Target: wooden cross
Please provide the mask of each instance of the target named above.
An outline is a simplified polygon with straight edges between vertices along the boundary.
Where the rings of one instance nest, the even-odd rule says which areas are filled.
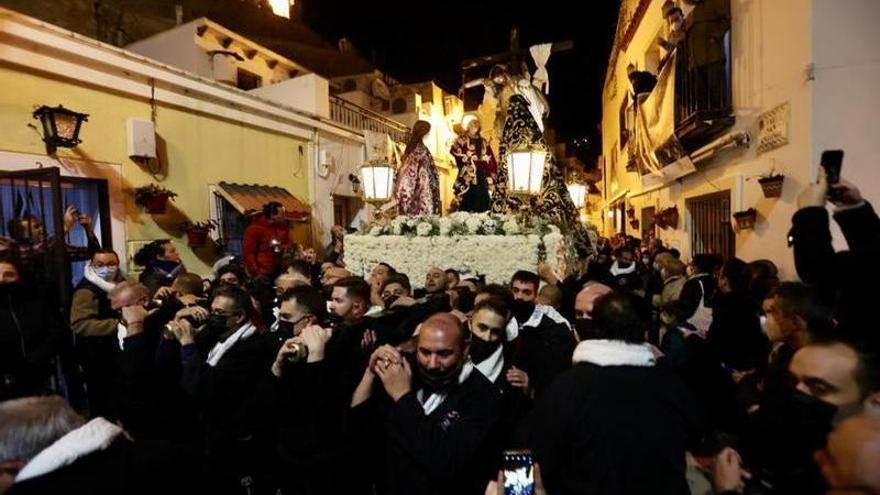
[[[461,66],[463,78],[465,78],[465,72],[472,69],[489,65],[508,63],[510,68],[519,71],[519,63],[523,57],[529,55],[529,50],[520,48],[520,31],[518,26],[512,26],[510,34],[510,51],[491,55],[472,58],[464,60]],[[552,53],[567,51],[574,49],[574,40],[567,40],[552,43]]]

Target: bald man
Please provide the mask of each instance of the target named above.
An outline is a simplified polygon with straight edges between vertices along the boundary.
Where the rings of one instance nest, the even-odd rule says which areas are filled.
[[[388,487],[391,494],[420,494],[483,493],[488,480],[486,476],[496,467],[489,434],[500,415],[501,395],[467,358],[468,345],[467,334],[460,320],[451,314],[441,313],[428,318],[421,326],[416,343],[416,355],[410,359],[394,347],[382,346],[373,353],[361,382],[352,399],[353,416],[361,422],[357,426],[384,428],[386,448],[371,447],[370,452],[384,453],[382,472],[374,473],[380,484]],[[387,397],[372,397],[373,385],[378,377]]]
[[[595,301],[601,296],[611,292],[611,288],[603,284],[596,282],[589,282],[584,287],[577,295],[575,299],[575,328],[581,341],[593,338],[593,321],[592,314]]]

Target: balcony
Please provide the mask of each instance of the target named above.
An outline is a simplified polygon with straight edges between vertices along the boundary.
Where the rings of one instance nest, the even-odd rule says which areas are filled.
[[[691,153],[733,125],[735,121],[732,104],[730,8],[726,0],[700,3],[690,15],[686,27],[686,36],[677,49],[676,65],[675,110],[675,132],[685,149]]]
[[[406,126],[373,111],[347,101],[336,96],[330,95],[330,119],[352,130],[359,131],[370,131],[387,134],[396,142],[407,142],[411,130]]]

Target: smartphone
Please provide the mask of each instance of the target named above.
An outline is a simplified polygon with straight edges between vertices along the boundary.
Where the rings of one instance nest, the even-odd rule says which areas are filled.
[[[516,450],[514,451],[505,451],[503,457],[504,489],[504,495],[534,495],[535,491],[534,466],[534,459],[531,451],[527,450]]]
[[[824,150],[821,156],[821,164],[825,171],[828,186],[835,185],[839,182],[844,152],[843,150]]]

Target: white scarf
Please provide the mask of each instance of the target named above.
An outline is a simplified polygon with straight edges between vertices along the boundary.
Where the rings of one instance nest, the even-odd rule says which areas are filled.
[[[479,363],[476,363],[475,366],[481,373],[493,383],[496,382],[504,366],[503,349],[503,345],[499,345],[498,349],[486,359]]]
[[[98,287],[102,290],[107,293],[111,292],[116,286],[116,283],[106,281],[99,276],[97,274],[91,264],[91,262],[88,262],[85,267],[84,272],[84,277],[90,282]]]
[[[425,416],[428,416],[441,405],[447,398],[447,393],[433,393],[426,399],[424,399],[424,389],[420,389],[416,394],[417,399],[423,408]],[[472,373],[475,367],[472,362],[466,362],[459,375],[458,380],[459,384],[463,383]]]
[[[524,324],[520,325],[517,321],[515,317],[511,318],[506,328],[506,335],[507,341],[514,341],[518,336],[520,329],[528,327],[537,328],[545,315],[556,323],[565,325],[573,333],[575,333],[571,326],[570,322],[555,309],[551,306],[543,305],[536,305],[535,309],[530,317]]]
[[[234,333],[224,341],[216,344],[211,350],[208,355],[207,362],[211,367],[215,367],[221,359],[235,344],[241,340],[246,340],[255,334],[256,328],[252,323],[248,322],[241,327]]]
[[[572,359],[575,364],[584,362],[600,366],[627,366],[650,367],[655,365],[656,359],[649,344],[632,344],[621,341],[611,340],[584,340],[576,348]]]
[[[624,275],[634,273],[636,269],[636,264],[632,263],[629,268],[623,269],[619,267],[618,261],[615,261],[610,269],[610,273],[614,276]]]
[[[43,450],[27,463],[14,479],[16,483],[48,474],[63,467],[71,464],[80,458],[95,452],[103,450],[110,446],[123,431],[121,428],[101,417],[97,417],[84,425],[68,433]]]

